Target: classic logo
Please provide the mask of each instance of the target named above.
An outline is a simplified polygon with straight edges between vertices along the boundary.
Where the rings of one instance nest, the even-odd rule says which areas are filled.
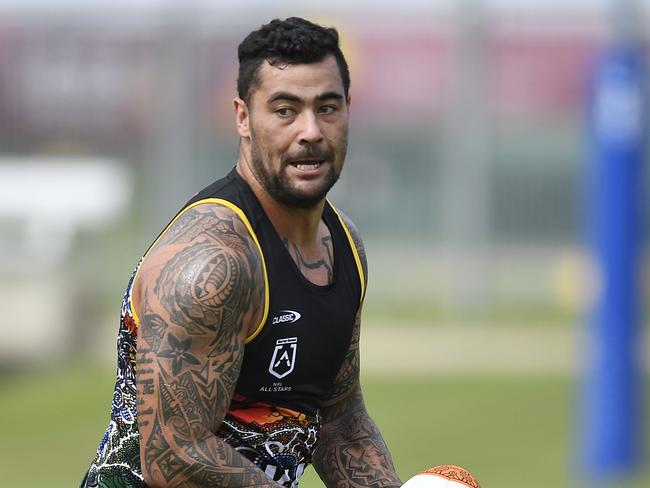
[[[297,337],[288,338],[278,339],[270,362],[268,370],[271,374],[279,379],[283,378],[290,374],[294,369],[297,352]]]
[[[272,324],[293,323],[297,321],[301,318],[301,314],[299,312],[290,310],[281,310],[272,320]]]

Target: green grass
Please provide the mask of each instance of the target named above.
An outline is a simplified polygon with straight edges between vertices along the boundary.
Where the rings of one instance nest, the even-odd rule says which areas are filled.
[[[407,322],[411,326],[427,327],[452,323],[475,324],[485,326],[513,326],[524,327],[528,325],[536,326],[540,324],[560,326],[569,326],[576,323],[578,313],[556,303],[495,303],[486,309],[472,310],[468,308],[456,309],[448,305],[434,302],[428,303],[416,297],[412,300],[407,297],[393,296],[394,297],[371,298],[364,304],[364,324],[382,323],[391,322],[400,323]]]
[[[396,466],[404,480],[425,467],[447,463],[459,464],[471,470],[485,488],[549,488],[570,487],[574,428],[572,381],[566,378],[545,376],[515,377],[456,377],[382,378],[367,376],[363,379],[366,403],[391,449]],[[47,486],[51,488],[76,486],[92,456],[107,423],[114,377],[112,370],[98,367],[69,367],[0,378],[0,471],[2,478],[0,485],[25,488]],[[302,488],[314,488],[322,486],[311,468],[301,483]],[[629,485],[634,487],[649,486],[650,475],[646,472],[644,477]]]
[[[1,401],[0,406],[0,470],[2,477],[0,485],[15,487],[72,487],[78,485],[85,470],[92,459],[98,443],[108,422],[114,374],[105,368],[59,368],[46,372],[25,374],[0,380]]]

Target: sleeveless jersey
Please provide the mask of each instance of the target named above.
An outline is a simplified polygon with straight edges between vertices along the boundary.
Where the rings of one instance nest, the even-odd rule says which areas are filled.
[[[365,290],[365,280],[358,253],[348,229],[333,206],[326,201],[322,218],[330,231],[334,253],[333,278],[331,285],[321,286],[310,283],[299,270],[250,187],[234,169],[227,176],[204,189],[188,202],[150,248],[185,211],[198,205],[215,204],[230,207],[244,222],[261,253],[264,264],[265,293],[264,316],[258,328],[247,339],[238,383],[228,412],[217,434],[266,473],[270,478],[287,487],[294,487],[310,462],[320,431],[320,402],[330,388],[348,350],[357,311]],[[118,344],[117,378],[112,405],[111,420],[93,462],[82,483],[82,487],[144,486],[140,467],[135,378],[138,318],[131,302],[132,287],[145,253],[129,281],[122,305]]]

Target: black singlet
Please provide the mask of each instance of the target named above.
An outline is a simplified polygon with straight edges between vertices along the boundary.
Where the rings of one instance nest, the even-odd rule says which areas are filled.
[[[267,317],[257,334],[249,339],[245,347],[244,359],[236,392],[247,398],[285,407],[313,416],[338,372],[349,345],[352,329],[359,306],[362,292],[362,277],[358,262],[357,250],[352,245],[347,228],[328,201],[324,208],[323,219],[331,234],[334,253],[333,283],[326,286],[315,285],[306,279],[293,260],[248,184],[233,169],[227,176],[204,189],[188,202],[188,206],[214,199],[222,199],[241,209],[248,219],[262,251],[268,278],[269,301]]]

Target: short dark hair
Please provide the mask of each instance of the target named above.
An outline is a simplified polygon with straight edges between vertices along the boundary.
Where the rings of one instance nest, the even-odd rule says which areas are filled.
[[[272,64],[306,64],[320,62],[329,55],[333,55],[338,65],[346,99],[348,95],[350,82],[349,68],[339,45],[339,38],[338,31],[331,27],[324,27],[298,17],[291,17],[284,20],[275,19],[249,34],[238,47],[239,69],[237,84],[238,96],[248,103],[252,90],[259,83],[258,74],[262,61],[267,60]]]

